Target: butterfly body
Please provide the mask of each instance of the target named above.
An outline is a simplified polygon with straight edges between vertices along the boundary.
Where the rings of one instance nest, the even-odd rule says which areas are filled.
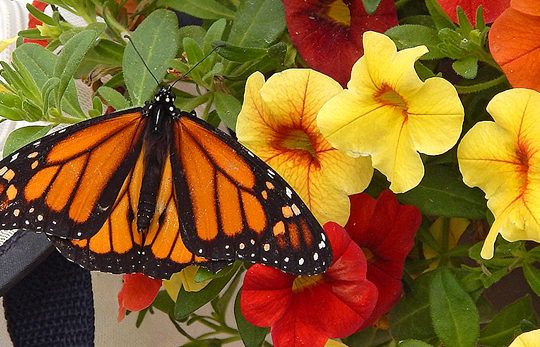
[[[282,178],[252,153],[232,138],[189,113],[174,108],[174,95],[169,88],[161,88],[152,100],[143,106],[103,116],[68,127],[26,146],[0,162],[0,229],[24,229],[45,232],[60,251],[68,258],[89,269],[116,273],[141,272],[154,277],[166,278],[190,264],[199,264],[215,270],[237,259],[266,264],[290,273],[306,275],[323,272],[331,263],[331,250],[321,227],[299,197]]]

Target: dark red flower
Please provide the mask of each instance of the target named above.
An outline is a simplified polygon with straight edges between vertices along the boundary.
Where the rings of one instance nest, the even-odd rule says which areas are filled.
[[[150,306],[157,294],[161,286],[162,281],[158,279],[154,279],[139,273],[133,274],[125,274],[122,276],[123,280],[123,285],[118,295],[119,310],[118,315],[118,321],[121,321],[125,316],[126,310],[133,311],[139,311]]]
[[[389,189],[381,193],[377,200],[366,194],[357,194],[350,197],[351,205],[351,214],[345,228],[355,243],[362,248],[367,259],[367,279],[377,286],[379,293],[378,302],[370,317],[365,321],[363,328],[371,325],[394,306],[401,296],[402,292],[401,280],[405,259],[412,248],[414,243],[414,237],[421,223],[421,214],[416,207],[409,205],[400,205],[395,196]]]
[[[479,6],[482,6],[485,23],[492,23],[510,4],[510,0],[437,0],[441,7],[452,20],[453,22],[457,23],[457,6],[461,7],[471,23],[475,24],[476,20],[476,13]]]
[[[37,27],[38,25],[42,25],[43,23],[32,15],[33,14],[29,14],[28,17],[28,29],[32,29]],[[45,47],[49,44],[47,40],[41,40],[24,38],[23,41],[25,43],[35,43]],[[49,4],[41,1],[36,1],[36,0],[32,2],[33,6],[40,11],[43,12],[45,9]]]
[[[260,264],[253,265],[246,273],[241,294],[241,309],[246,319],[255,325],[265,327],[270,325],[272,338],[275,346],[324,346],[329,337],[344,337],[356,332],[370,315],[377,300],[377,289],[370,281],[366,280],[366,259],[360,248],[354,243],[344,229],[336,223],[330,222],[323,226],[332,247],[334,260],[326,273],[313,276],[294,276]]]
[[[353,64],[363,55],[362,34],[367,30],[382,32],[398,24],[397,13],[393,0],[382,0],[376,12],[369,16],[364,8],[361,0],[283,0],[285,8],[287,26],[291,39],[301,56],[310,67],[332,77],[344,86],[348,82]]]

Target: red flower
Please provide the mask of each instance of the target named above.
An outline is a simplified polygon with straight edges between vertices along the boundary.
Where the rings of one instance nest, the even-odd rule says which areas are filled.
[[[30,14],[28,16],[28,29],[32,29],[37,27],[38,25],[42,25],[43,23],[39,20]],[[40,40],[24,38],[23,41],[25,43],[35,43],[45,47],[47,46],[48,42],[47,40]],[[32,2],[33,6],[40,11],[43,12],[45,9],[49,4],[41,1],[36,1],[36,0]]]
[[[361,0],[283,0],[285,8],[287,27],[293,43],[306,63],[312,68],[330,76],[345,86],[349,79],[353,64],[363,55],[362,34],[369,30],[383,32],[398,24],[396,8],[393,0],[382,0],[376,12],[371,15],[366,13]]]
[[[421,214],[417,208],[411,205],[400,205],[395,196],[389,189],[381,193],[377,200],[366,194],[357,194],[350,197],[351,205],[351,215],[345,228],[355,243],[363,249],[367,259],[367,279],[377,286],[379,293],[377,304],[370,317],[365,322],[362,327],[370,326],[395,305],[401,296],[402,292],[402,286],[401,279],[405,258],[413,247],[415,234],[421,224]]]
[[[476,13],[479,6],[482,6],[484,19],[486,23],[492,23],[510,4],[510,0],[437,0],[441,7],[452,20],[453,22],[457,23],[457,6],[461,7],[471,23],[475,24],[476,20]]]
[[[510,7],[494,22],[489,33],[489,46],[494,59],[501,67],[511,85],[515,88],[519,87],[533,89],[540,91],[540,5],[535,1],[513,0]]]
[[[370,281],[366,280],[366,260],[361,250],[350,238],[343,228],[330,221],[324,227],[333,251],[334,261],[326,273],[313,276],[293,276],[263,265],[257,264],[251,267],[246,273],[241,294],[241,310],[247,320],[258,326],[270,326],[274,346],[323,346],[329,337],[345,337],[357,331],[371,313],[377,300],[377,289]]]
[[[133,311],[139,311],[144,309],[152,303],[156,296],[161,286],[161,280],[151,278],[142,274],[136,273],[134,274],[125,274],[122,276],[123,280],[123,285],[118,295],[119,310],[118,315],[118,321],[122,321],[125,316],[126,310]]]

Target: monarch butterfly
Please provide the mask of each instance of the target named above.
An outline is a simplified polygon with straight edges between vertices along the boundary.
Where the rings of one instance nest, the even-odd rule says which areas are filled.
[[[190,113],[174,108],[175,97],[171,87],[161,87],[151,102],[146,102],[144,107],[134,108],[98,117],[60,130],[24,147],[0,162],[0,229],[26,229],[44,232],[63,255],[88,269],[117,273],[140,272],[156,278],[166,278],[190,264],[199,264],[216,270],[237,259],[266,264],[290,273],[307,275],[323,272],[330,264],[332,256],[330,247],[321,227],[298,196],[285,181],[261,160],[232,138]]]

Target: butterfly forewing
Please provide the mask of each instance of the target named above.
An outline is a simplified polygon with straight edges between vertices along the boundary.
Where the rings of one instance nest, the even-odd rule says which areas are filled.
[[[125,179],[135,162],[137,153],[140,149],[146,121],[136,108],[125,112],[100,117],[60,130],[24,147],[0,162],[0,227],[5,228],[35,230],[66,238],[84,238],[96,234],[110,213],[110,209]]]
[[[179,119],[173,127],[174,134],[171,155],[174,180],[180,202],[179,213],[183,239],[188,249],[198,255],[211,259],[241,259],[270,265],[294,274],[310,274],[323,272],[331,264],[331,251],[321,227],[298,196],[283,179],[262,161],[240,144],[222,132],[211,127],[197,118],[186,116]]]

